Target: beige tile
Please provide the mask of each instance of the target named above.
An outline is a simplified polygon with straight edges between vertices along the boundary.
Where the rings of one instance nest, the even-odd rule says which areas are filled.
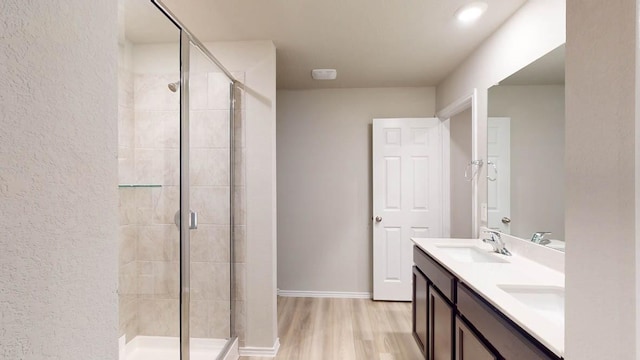
[[[191,260],[199,262],[224,262],[228,264],[230,255],[229,247],[230,237],[230,228],[226,225],[215,225],[201,224],[197,230],[192,231],[190,239],[191,243]]]
[[[137,280],[137,290],[138,294],[142,297],[151,298],[155,294],[154,287],[155,279],[153,275],[138,275]]]
[[[180,96],[179,91],[175,92],[171,92],[168,88],[168,84],[179,80],[179,76],[177,73],[174,75],[136,74],[134,77],[134,107],[137,111],[142,110],[150,110],[154,111],[165,110],[179,110],[180,106]]]
[[[163,124],[163,136],[161,140],[161,147],[167,149],[179,149],[180,145],[180,115],[179,111],[167,111],[162,118]]]
[[[135,148],[157,149],[162,148],[161,143],[164,136],[164,116],[166,112],[144,110],[146,111],[135,111]]]
[[[149,225],[153,225],[154,213],[154,209],[152,208],[144,207],[140,207],[136,209],[136,223],[139,225],[147,226]]]
[[[135,117],[135,113],[132,107],[128,107],[120,105],[118,108],[118,146],[122,147],[133,148],[134,144],[135,123],[134,121]]]
[[[119,225],[126,225],[135,224],[137,215],[136,213],[135,194],[134,189],[130,188],[119,188],[118,194],[119,196]]]
[[[134,188],[135,196],[135,206],[138,208],[151,208],[153,205],[152,188]]]
[[[217,110],[228,110],[230,107],[230,81],[222,72],[212,72],[208,74],[208,109]]]
[[[139,321],[139,334],[149,336],[179,336],[179,301],[176,299],[140,299],[138,303]]]
[[[191,205],[193,210],[199,212],[199,221],[201,224],[230,225],[229,187],[191,186]]]
[[[174,218],[176,213],[180,207],[180,192],[178,186],[164,186],[157,192],[153,192],[155,205],[154,209],[153,220],[154,224],[171,224],[175,225]]]
[[[125,265],[121,265],[119,271],[119,278],[118,291],[119,295],[124,296],[134,296],[138,293],[137,274],[137,266],[136,262],[131,262]]]
[[[190,85],[189,99],[190,101],[190,108],[196,110],[202,110],[207,109],[208,105],[208,75],[203,72],[194,73],[192,72],[189,77]]]
[[[221,339],[230,338],[230,303],[227,301],[210,301],[208,309],[209,313],[209,321],[208,326],[209,330],[209,334],[212,338]]]
[[[191,295],[193,300],[230,300],[230,271],[229,264],[204,262],[191,262]]]
[[[229,148],[230,138],[229,111],[223,110],[209,110],[205,111],[190,111],[190,144],[191,148]]]
[[[204,338],[210,337],[209,324],[209,308],[208,301],[202,300],[192,300],[190,303],[190,333],[191,337]]]
[[[162,185],[167,186],[180,186],[180,149],[166,149],[163,151],[162,166],[164,175]]]
[[[137,274],[140,275],[145,275],[152,276],[153,274],[153,262],[151,261],[138,261],[137,264]]]
[[[168,261],[175,260],[177,257],[175,244],[179,241],[179,232],[175,225],[153,225],[149,226],[140,226],[138,232],[138,239],[137,256],[138,260],[149,261]]]
[[[178,299],[180,287],[180,271],[179,262],[173,261],[171,262],[154,262],[154,294],[156,298],[167,298]]]
[[[130,184],[135,183],[135,160],[132,156],[132,158],[118,158],[118,184]]]
[[[137,299],[134,297],[127,297],[119,296],[119,336],[126,335],[126,339],[129,340],[133,338],[137,335],[137,326],[138,328],[137,319],[138,321],[137,312]]]
[[[135,163],[136,183],[141,184],[162,184],[164,179],[163,164],[163,158],[164,154],[162,149],[147,149],[137,148],[135,151]]]
[[[120,226],[119,243],[119,262],[122,266],[136,260],[137,238],[138,230],[136,225],[126,225]]]
[[[192,186],[228,186],[230,183],[230,155],[228,149],[201,149],[198,148],[190,150],[190,182]]]

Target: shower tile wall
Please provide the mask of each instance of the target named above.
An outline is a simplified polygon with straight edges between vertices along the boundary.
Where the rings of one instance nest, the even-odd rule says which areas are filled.
[[[127,342],[137,335],[138,327],[137,309],[138,305],[137,296],[138,292],[137,275],[137,245],[138,231],[136,223],[135,189],[121,188],[119,192],[120,209],[119,263],[119,336],[127,334]],[[133,80],[132,65],[132,45],[122,40],[120,44],[118,75],[119,87],[118,133],[119,137],[119,183],[132,183],[134,175],[134,158],[133,154],[134,144],[133,136],[134,132]]]
[[[179,205],[179,94],[170,92],[166,85],[179,79],[179,75],[135,74],[122,65],[120,74],[121,94],[119,126],[120,144],[119,160],[121,184],[156,184],[162,187],[120,188],[121,235],[120,242],[120,335],[127,333],[127,342],[137,335],[158,336],[179,336],[179,232],[174,223],[174,215]],[[209,73],[191,76],[192,109],[191,114],[191,208],[199,212],[199,228],[191,232],[191,337],[225,338],[229,336],[229,232],[228,203],[230,187],[228,162],[229,154],[228,128],[229,124],[228,83],[219,73]],[[244,157],[244,134],[242,123],[244,116],[242,101],[236,101],[236,185],[234,192],[236,207],[236,241],[235,258],[237,274],[236,331],[244,339],[244,256],[245,252]],[[243,74],[235,74],[242,80]]]

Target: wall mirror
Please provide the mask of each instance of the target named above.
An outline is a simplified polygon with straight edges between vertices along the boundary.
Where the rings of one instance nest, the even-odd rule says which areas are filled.
[[[488,227],[521,238],[564,251],[564,189],[565,107],[564,62],[565,46],[562,45],[488,90],[488,114],[487,129]]]

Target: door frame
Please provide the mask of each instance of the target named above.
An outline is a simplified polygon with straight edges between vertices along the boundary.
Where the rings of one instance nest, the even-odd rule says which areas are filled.
[[[483,160],[487,157],[480,152],[478,110],[478,91],[475,87],[470,93],[456,100],[435,114],[445,125],[445,132],[443,135],[443,144],[446,148],[443,151],[443,159],[445,163],[450,165],[450,118],[470,108],[472,115],[472,160]],[[480,190],[484,184],[486,193],[486,164],[479,168],[477,176],[471,181],[472,185],[472,237],[476,238],[479,236],[480,218],[485,222],[487,214],[486,203],[480,205]],[[450,213],[450,166],[444,166],[443,177],[443,193],[447,199],[443,204],[447,204],[445,210],[445,218],[447,222],[443,229],[447,229],[449,235],[451,226]]]

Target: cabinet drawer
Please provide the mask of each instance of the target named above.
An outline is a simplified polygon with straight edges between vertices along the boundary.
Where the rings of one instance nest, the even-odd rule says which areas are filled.
[[[548,359],[559,360],[560,358],[554,354],[514,323],[502,315],[499,311],[479,297],[475,292],[462,283],[458,283],[457,300],[457,307],[461,315],[479,331],[486,339],[505,359],[534,360]]]
[[[455,293],[456,289],[455,283],[456,279],[451,273],[436,262],[423,251],[416,246],[414,246],[414,262],[419,269],[421,270],[440,292],[442,292],[451,303],[455,303],[456,299]]]

